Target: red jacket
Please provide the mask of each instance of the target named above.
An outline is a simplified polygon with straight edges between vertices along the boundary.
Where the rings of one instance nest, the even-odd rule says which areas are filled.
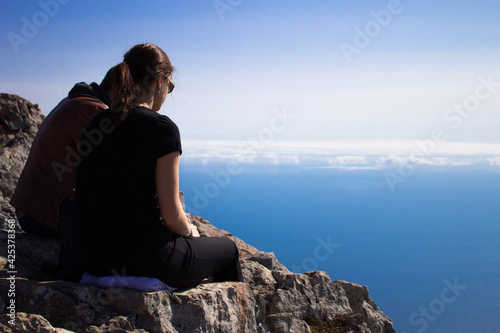
[[[57,231],[57,225],[58,207],[64,199],[73,195],[76,178],[76,168],[78,161],[77,147],[83,131],[93,117],[109,107],[97,97],[91,97],[91,94],[80,94],[80,97],[71,98],[65,98],[51,111],[42,124],[33,142],[27,161],[19,179],[15,192],[11,200],[11,205],[21,212],[29,215],[53,230]],[[94,87],[80,83],[80,88],[85,85],[91,93]]]

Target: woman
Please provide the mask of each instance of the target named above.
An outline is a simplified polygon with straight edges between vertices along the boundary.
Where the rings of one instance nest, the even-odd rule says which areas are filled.
[[[168,95],[175,88],[171,79],[173,68],[166,54],[156,45],[145,43],[133,47],[124,55],[124,62],[119,64],[111,94],[112,107],[93,118],[82,135],[79,153],[82,159],[77,169],[76,200],[87,266],[90,273],[97,275],[116,275],[145,276],[159,278],[171,287],[183,287],[195,284],[210,276],[216,281],[242,281],[237,247],[230,239],[219,237],[200,237],[198,232],[182,209],[178,196],[179,190],[178,169],[180,156],[182,152],[178,127],[167,117],[157,113]]]

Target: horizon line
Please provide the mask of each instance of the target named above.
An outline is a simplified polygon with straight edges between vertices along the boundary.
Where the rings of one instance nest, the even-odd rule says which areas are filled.
[[[491,143],[449,142],[437,143],[431,140],[322,140],[300,141],[293,140],[285,141],[254,142],[246,140],[191,140],[183,140],[183,163],[212,163],[231,162],[248,164],[301,165],[305,167],[355,169],[378,169],[408,164],[427,166],[500,166],[500,144]]]

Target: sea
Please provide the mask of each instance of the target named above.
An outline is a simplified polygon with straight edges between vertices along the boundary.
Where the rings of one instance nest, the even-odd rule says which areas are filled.
[[[396,332],[495,333],[500,332],[500,168],[496,166],[421,166],[402,176],[397,170],[379,169],[365,169],[319,168],[268,163],[262,164],[255,163],[233,166],[222,163],[180,163],[180,188],[185,194],[187,210],[208,220],[216,227],[226,230],[262,251],[273,252],[281,263],[295,273],[316,270],[326,271],[332,280],[343,280],[368,286],[371,298],[385,314],[392,318]]]

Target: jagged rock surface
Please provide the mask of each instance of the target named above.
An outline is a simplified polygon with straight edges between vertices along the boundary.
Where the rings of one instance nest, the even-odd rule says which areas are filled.
[[[13,209],[8,203],[29,151],[31,143],[43,117],[37,106],[14,95],[1,94],[0,116],[10,127],[23,130],[3,138],[0,156],[1,197],[0,230],[0,301],[0,331],[5,332],[84,332],[89,333],[112,332],[289,332],[367,332],[388,333],[394,332],[391,321],[368,296],[368,288],[343,281],[332,281],[326,273],[319,271],[297,274],[291,272],[279,262],[273,254],[260,251],[226,231],[218,229],[199,216],[194,216],[193,221],[202,236],[217,236],[230,237],[239,247],[245,283],[202,283],[197,287],[172,293],[164,292],[147,293],[126,289],[104,289],[55,280],[50,271],[57,265],[60,246],[57,241],[23,233],[16,225],[15,241],[16,249],[15,266],[16,274],[9,274],[8,237],[6,220],[15,218]],[[8,309],[12,298],[7,292],[15,287],[15,314]]]
[[[0,228],[7,217],[14,215],[14,209],[8,202],[13,194],[19,177],[29,153],[32,142],[41,124],[45,118],[38,105],[31,102],[16,95],[0,93],[0,119],[4,124],[0,132]]]

